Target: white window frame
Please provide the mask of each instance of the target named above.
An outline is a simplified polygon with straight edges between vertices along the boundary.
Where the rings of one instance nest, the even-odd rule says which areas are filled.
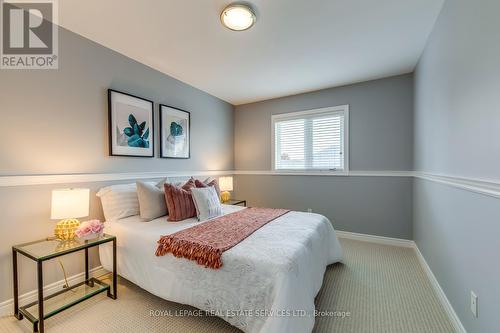
[[[276,172],[297,173],[311,172],[312,173],[323,172],[344,174],[349,172],[349,105],[341,105],[337,106],[329,107],[299,111],[277,114],[271,116],[271,132],[272,150],[271,148],[272,171]],[[275,122],[284,119],[292,119],[296,118],[299,119],[304,116],[326,113],[335,113],[333,112],[344,113],[344,139],[343,137],[344,147],[343,153],[344,161],[344,170],[320,169],[276,169],[275,134]]]

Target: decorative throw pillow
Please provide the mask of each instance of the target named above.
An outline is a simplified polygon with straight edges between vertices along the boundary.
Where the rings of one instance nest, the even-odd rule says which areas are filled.
[[[97,194],[101,201],[103,209],[103,211],[106,221],[118,220],[127,217],[137,215],[139,214],[139,204],[135,182],[130,184],[123,184],[113,185],[100,189]]]
[[[208,186],[214,186],[215,190],[216,190],[217,194],[219,197],[220,198],[221,191],[218,182],[218,180],[212,177],[208,177],[202,182]]]
[[[138,181],[136,182],[137,190],[137,194],[139,203],[140,213],[140,217],[145,221],[150,221],[158,217],[162,216],[167,215],[167,209],[164,189],[158,188],[156,184],[147,182]]]
[[[181,188],[187,191],[194,187],[196,187],[195,184],[195,178],[191,177],[190,176],[190,180],[189,178],[181,187],[183,187]]]
[[[197,216],[199,221],[203,221],[219,216],[223,214],[221,203],[214,186],[208,186],[210,187],[198,188],[192,188],[191,190],[192,196],[196,209]]]
[[[209,177],[203,181],[203,182],[197,179],[195,180],[195,184],[197,188],[200,188],[212,186],[214,187],[219,198],[220,198],[220,190],[217,179],[210,177]]]
[[[194,205],[190,189],[194,187],[194,179],[192,182],[191,179],[181,187],[178,187],[172,184],[166,183],[164,185],[165,197],[168,213],[168,221],[179,221],[196,216],[196,209]]]

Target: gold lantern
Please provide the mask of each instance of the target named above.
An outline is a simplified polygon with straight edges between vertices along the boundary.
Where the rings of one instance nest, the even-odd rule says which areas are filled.
[[[76,218],[88,216],[89,214],[89,189],[58,189],[52,191],[51,219],[62,219],[55,225],[54,234],[58,239],[65,240],[72,240],[75,236],[75,232],[80,223]]]
[[[74,239],[70,239],[72,240],[61,240],[56,247],[56,251],[59,252],[66,250],[71,249],[80,244],[81,244],[78,240]]]
[[[63,219],[57,223],[55,228],[54,230],[54,234],[58,239],[65,240],[70,240],[74,238],[76,229],[78,228],[80,224],[79,220],[75,219]]]

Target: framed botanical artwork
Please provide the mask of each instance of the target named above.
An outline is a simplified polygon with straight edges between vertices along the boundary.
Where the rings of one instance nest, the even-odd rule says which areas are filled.
[[[154,105],[153,101],[114,90],[108,88],[109,136],[109,141],[110,155],[115,156],[154,157]]]
[[[186,159],[190,158],[190,112],[165,105],[160,104],[160,157],[165,158],[177,158]]]

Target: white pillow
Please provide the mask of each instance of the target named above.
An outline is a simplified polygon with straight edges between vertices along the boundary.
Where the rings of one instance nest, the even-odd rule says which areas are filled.
[[[162,216],[167,215],[167,208],[165,198],[165,194],[162,183],[157,184],[148,182],[136,181],[137,189],[137,193],[139,202],[140,216],[143,221],[150,221],[154,219]],[[161,185],[161,188],[158,186]]]
[[[127,217],[137,215],[139,214],[139,204],[135,182],[131,184],[119,184],[110,186],[100,189],[97,195],[100,199],[102,204],[104,214],[106,221],[118,220]]]
[[[203,188],[191,188],[191,192],[194,203],[196,208],[198,220],[203,221],[219,216],[223,214],[221,205],[220,200],[214,187],[207,187]]]

